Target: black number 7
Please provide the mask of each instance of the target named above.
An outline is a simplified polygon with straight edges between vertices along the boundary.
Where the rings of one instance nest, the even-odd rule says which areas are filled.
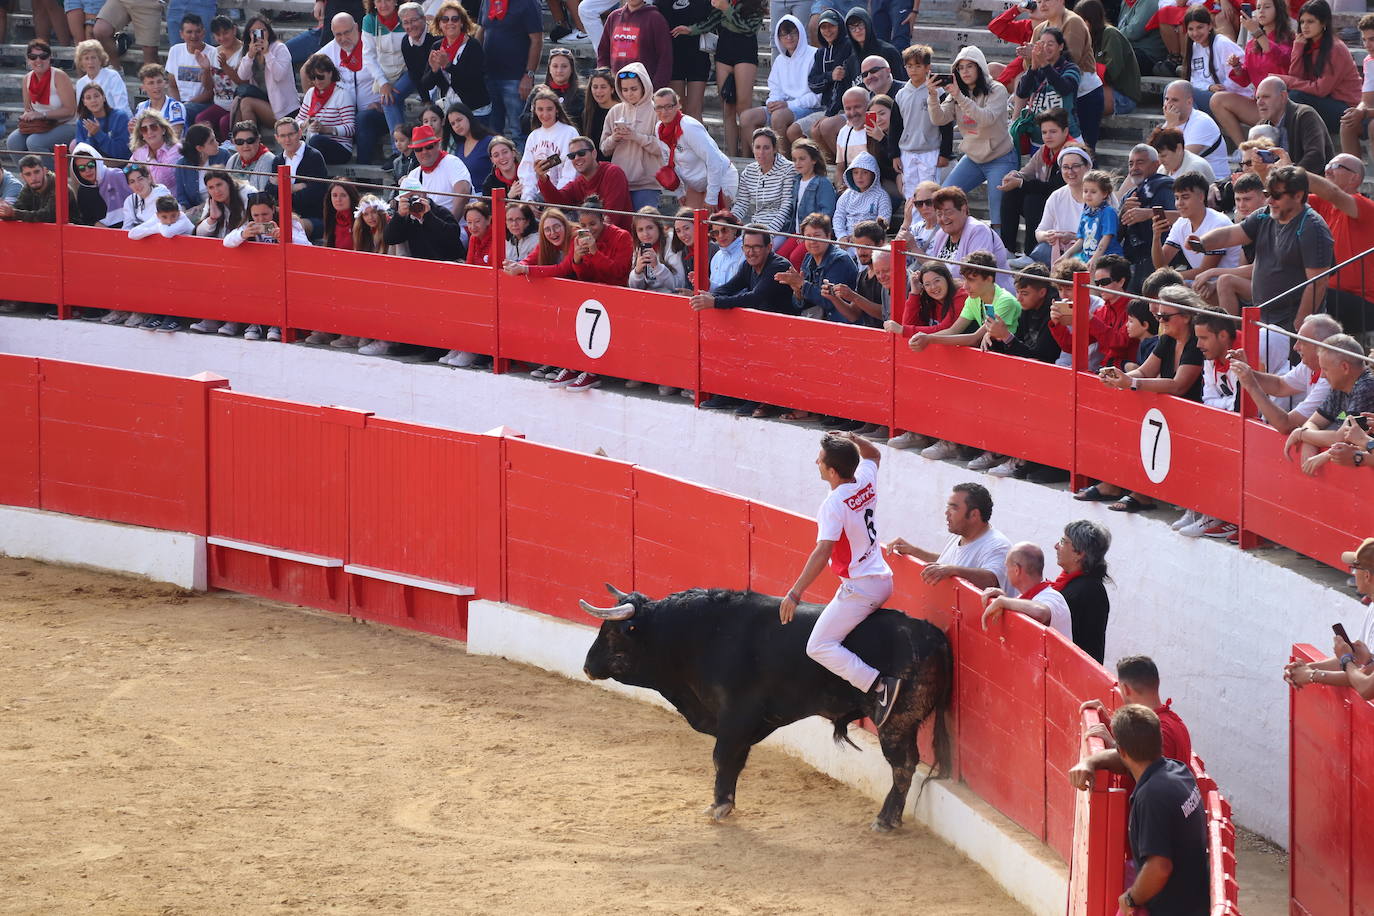
[[[595,331],[602,313],[602,309],[587,307],[585,311],[595,316],[589,332],[587,347],[589,349],[594,349],[594,342]]]
[[[1154,470],[1156,465],[1157,453],[1159,442],[1162,435],[1163,423],[1161,420],[1151,418],[1147,420],[1147,424],[1156,428],[1155,438],[1151,454],[1150,469]]]

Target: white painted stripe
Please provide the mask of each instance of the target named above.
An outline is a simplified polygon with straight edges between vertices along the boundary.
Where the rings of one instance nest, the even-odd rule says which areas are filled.
[[[346,573],[416,588],[458,596],[471,596],[475,594],[475,588],[378,569],[347,563],[343,568]]]
[[[340,559],[292,551],[223,537],[212,536],[207,538],[208,544],[310,565],[328,568],[336,568],[344,566],[344,561]]]

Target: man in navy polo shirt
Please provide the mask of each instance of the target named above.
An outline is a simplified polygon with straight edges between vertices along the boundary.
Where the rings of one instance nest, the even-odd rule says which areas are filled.
[[[1190,770],[1182,763],[1163,757],[1159,716],[1146,706],[1134,704],[1121,707],[1112,717],[1111,726],[1120,761],[1105,768],[1130,774],[1137,784],[1131,794],[1128,828],[1131,851],[1137,875],[1119,901],[1120,911],[1127,916],[1138,913],[1165,914],[1172,916],[1207,916],[1210,909],[1206,819],[1201,793]]]
[[[481,21],[482,42],[486,63],[486,79],[492,106],[486,123],[494,132],[501,133],[519,143],[525,138],[518,125],[525,100],[533,89],[536,69],[541,57],[543,38],[542,18],[536,0],[483,0]]]

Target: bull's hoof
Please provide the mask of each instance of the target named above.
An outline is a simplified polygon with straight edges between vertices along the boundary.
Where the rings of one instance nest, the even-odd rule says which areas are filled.
[[[879,817],[874,820],[871,826],[872,833],[889,833],[901,826],[900,820],[892,821]]]
[[[714,822],[720,822],[730,815],[734,808],[734,803],[729,801],[713,805],[705,809],[704,814]]]

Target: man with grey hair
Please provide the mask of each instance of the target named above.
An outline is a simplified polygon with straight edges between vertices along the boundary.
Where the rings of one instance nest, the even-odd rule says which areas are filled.
[[[1310,106],[1293,101],[1283,80],[1277,76],[1271,75],[1262,80],[1256,88],[1255,103],[1263,124],[1270,125],[1277,129],[1279,136],[1275,142],[1277,146],[1287,151],[1292,163],[1303,167],[1313,174],[1319,174],[1335,152],[1326,127],[1317,111]]]
[[[1186,80],[1171,81],[1166,88],[1162,107],[1165,127],[1177,129],[1182,132],[1186,149],[1198,155],[1210,165],[1215,176],[1222,176],[1229,173],[1228,159],[1222,132],[1210,115],[1194,109],[1192,85]]]
[[[1132,273],[1127,289],[1138,294],[1145,279],[1154,269],[1152,259],[1152,220],[1154,207],[1162,207],[1167,213],[1176,210],[1173,189],[1173,178],[1159,171],[1159,153],[1151,146],[1142,142],[1131,149],[1128,159],[1128,175],[1120,188],[1121,210],[1120,222],[1122,226],[1121,239],[1125,257],[1132,263]]]
[[[1342,441],[1346,419],[1365,413],[1374,413],[1374,376],[1366,359],[1363,346],[1349,334],[1337,334],[1326,340],[1318,355],[1321,372],[1331,385],[1331,394],[1304,424],[1293,430],[1285,442],[1284,454],[1291,459],[1291,452],[1297,447],[1303,473],[1312,475],[1331,457],[1325,450]]]
[[[1309,204],[1327,223],[1333,236],[1335,264],[1341,264],[1374,247],[1374,201],[1359,192],[1366,177],[1365,165],[1359,157],[1341,152],[1325,164],[1324,176],[1309,172]],[[1336,271],[1329,279],[1325,310],[1358,335],[1374,329],[1374,276],[1358,261],[1345,269]],[[1287,154],[1280,150],[1279,163],[1284,163]]]
[[[1313,341],[1325,341],[1343,332],[1340,323],[1327,314],[1316,314],[1308,317],[1299,328],[1300,339],[1294,343],[1301,360],[1297,365],[1284,372],[1284,367],[1277,367],[1275,372],[1263,372],[1250,367],[1247,354],[1240,350],[1232,351],[1229,357],[1238,382],[1251,396],[1264,419],[1285,436],[1307,421],[1331,394],[1330,382],[1320,371],[1319,348]],[[1299,398],[1297,405],[1289,409],[1284,404]],[[1285,403],[1276,403],[1275,398]]]

